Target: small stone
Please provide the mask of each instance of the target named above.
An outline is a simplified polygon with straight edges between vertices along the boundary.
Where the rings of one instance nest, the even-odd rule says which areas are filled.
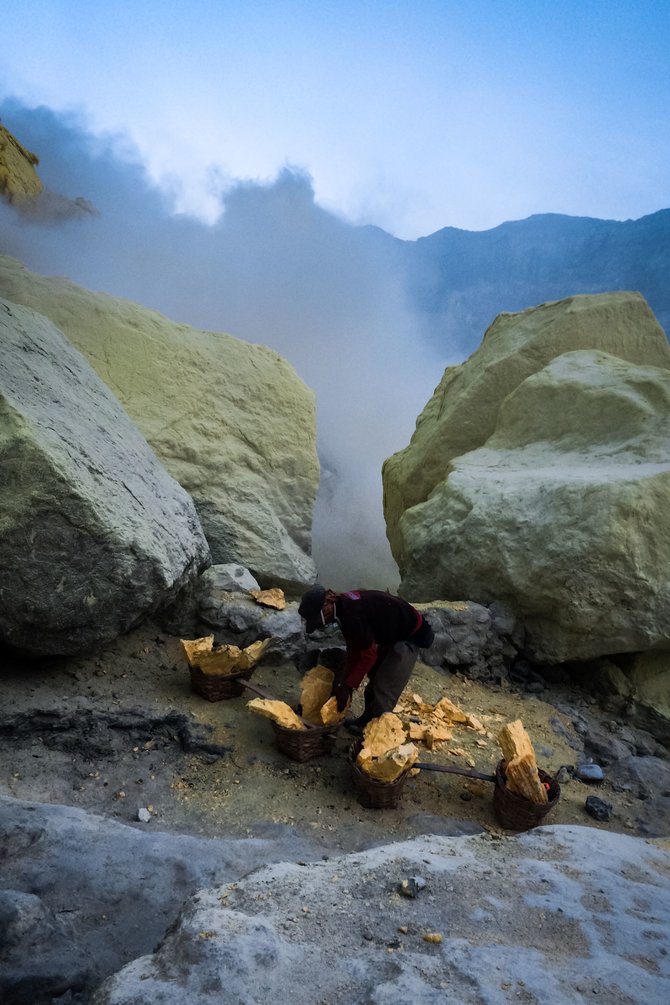
[[[611,804],[595,796],[590,796],[586,798],[585,806],[586,812],[592,817],[599,821],[608,821],[611,817],[613,808]]]
[[[399,892],[404,896],[408,898],[415,898],[417,893],[415,885],[411,879],[403,879],[399,886]]]
[[[574,771],[574,767],[566,765],[561,765],[555,774],[555,780],[560,784],[564,784],[571,780]]]
[[[575,777],[584,782],[601,782],[604,778],[604,774],[602,769],[599,765],[589,762],[577,764],[575,768]]]
[[[419,876],[415,876],[403,880],[399,886],[399,892],[404,896],[411,899],[415,898],[420,891],[426,887],[426,880]]]
[[[138,810],[137,817],[138,821],[145,823],[150,822],[151,818],[151,814],[147,808],[142,807]]]

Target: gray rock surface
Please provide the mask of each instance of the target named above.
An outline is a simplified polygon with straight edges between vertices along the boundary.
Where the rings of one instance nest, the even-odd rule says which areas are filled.
[[[169,473],[191,494],[216,562],[243,564],[258,577],[275,579],[279,585],[310,584],[316,577],[311,551],[312,511],[319,481],[314,395],[285,360],[270,348],[245,342],[224,333],[193,329],[131,302],[86,290],[62,278],[48,278],[31,272],[14,259],[0,255],[0,295],[45,314],[82,353],[125,408]]]
[[[509,837],[429,835],[323,860],[311,843],[289,828],[276,827],[268,839],[214,840],[150,832],[69,808],[0,799],[1,870],[0,917],[0,990],[11,1005],[45,1005],[66,992],[94,1005],[221,1005],[248,1005],[273,999],[309,1005],[371,1001],[377,1005],[502,1002],[519,999],[575,1005],[588,996],[620,1005],[666,1001],[670,989],[670,961],[666,950],[670,921],[670,853],[662,844],[582,826],[547,826]],[[420,876],[416,897],[402,896],[402,882]]]
[[[103,978],[137,956],[151,952],[168,927],[177,919],[183,902],[203,886],[233,881],[259,866],[294,855],[305,859],[316,856],[309,843],[285,828],[278,827],[269,839],[211,840],[129,827],[77,809],[0,798],[0,1001],[20,1005],[39,1005],[68,990],[88,993]]]
[[[272,637],[273,644],[268,654],[276,659],[287,660],[293,659],[303,654],[309,645],[305,636],[303,623],[298,613],[298,603],[289,601],[284,610],[278,610],[261,605],[246,593],[218,589],[212,586],[212,577],[204,576],[199,579],[199,617],[204,624],[216,630],[225,641],[243,648],[260,638]]]
[[[470,602],[437,602],[417,605],[429,620],[435,633],[435,640],[430,648],[421,650],[421,660],[430,666],[462,671],[473,679],[499,680],[506,675],[506,666],[518,651],[513,641],[516,635],[516,620],[500,604],[488,607]],[[245,593],[219,587],[219,582],[227,582],[209,568],[198,580],[198,615],[201,621],[217,631],[229,642],[246,647],[258,638],[273,636],[272,657],[297,661],[302,664],[309,661],[310,654],[345,648],[345,640],[339,631],[326,633],[316,632],[310,637],[305,636],[303,623],[297,611],[298,603],[290,601],[282,612],[262,607]]]
[[[77,653],[114,638],[173,597],[209,562],[209,550],[190,497],[167,473],[119,404],[82,356],[47,319],[26,308],[0,300],[0,468],[0,567],[7,571],[0,594],[0,638],[20,650],[34,654]]]
[[[237,592],[259,590],[260,586],[249,570],[238,564],[230,563],[213,565],[202,574],[203,587],[218,591],[226,591]]]
[[[670,500],[670,352],[664,335],[639,296],[619,294],[578,298],[500,319],[487,333],[483,345],[455,376],[445,380],[419,421],[414,440],[405,453],[389,460],[386,471],[389,492],[399,507],[402,493],[393,479],[406,479],[417,501],[406,507],[395,523],[405,596],[427,602],[436,597],[467,597],[484,604],[500,600],[514,613],[525,632],[525,646],[535,661],[551,663],[670,647],[670,539],[666,516]],[[437,455],[413,483],[409,477],[432,444]],[[617,351],[564,351],[571,343],[590,342]],[[481,414],[465,416],[466,407],[481,409]],[[644,365],[645,358],[662,364]]]
[[[464,838],[426,837],[315,865],[281,864],[255,871],[237,883],[202,891],[192,898],[154,953],[137,959],[105,983],[93,999],[93,1005],[182,1005],[186,1000],[193,1005],[250,1005],[274,999],[304,1005],[369,1002],[373,1005],[503,1002],[519,999],[565,1005],[596,996],[611,1003],[662,1002],[670,992],[670,966],[666,946],[670,916],[669,853],[633,839],[580,828],[546,827],[512,840],[494,841],[488,835]],[[399,893],[402,881],[417,874],[425,883],[411,901]]]
[[[416,605],[430,622],[436,637],[431,647],[421,650],[421,659],[428,665],[462,672],[472,679],[499,680],[507,676],[507,666],[518,650],[514,643],[516,631],[515,618],[499,605],[486,606],[470,602],[438,602]]]

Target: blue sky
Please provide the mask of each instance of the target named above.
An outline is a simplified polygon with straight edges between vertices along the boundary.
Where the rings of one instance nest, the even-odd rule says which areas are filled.
[[[101,3],[69,0],[4,0],[0,96],[75,114],[82,126],[96,134],[113,135],[120,154],[141,159],[153,180],[169,193],[177,210],[214,220],[222,191],[236,179],[271,181],[286,163],[310,173],[318,203],[356,223],[374,223],[401,237],[414,238],[448,225],[477,230],[542,211],[618,219],[634,218],[670,206],[670,4],[664,0],[399,0],[319,2],[192,0]]]

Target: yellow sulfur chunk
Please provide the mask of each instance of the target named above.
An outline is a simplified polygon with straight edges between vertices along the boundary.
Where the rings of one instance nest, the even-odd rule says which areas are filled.
[[[418,757],[418,751],[414,744],[407,743],[386,751],[379,757],[370,756],[370,748],[363,748],[357,758],[357,764],[366,774],[378,781],[394,782],[412,766]]]
[[[286,603],[284,592],[279,587],[265,590],[252,590],[248,592],[259,604],[281,610],[285,609]]]
[[[330,697],[334,675],[332,671],[321,665],[317,665],[303,676],[300,686],[301,690],[300,703],[302,710],[302,715],[307,721],[316,725],[324,725],[321,713],[323,707]]]
[[[516,720],[503,727],[497,738],[505,759],[505,773],[509,789],[519,795],[537,804],[547,803],[548,799],[547,792],[539,778],[536,757],[532,744],[521,720]]]
[[[371,756],[375,757],[380,756],[388,750],[398,747],[406,741],[405,728],[400,718],[393,713],[385,713],[378,718],[372,720],[366,725],[363,736],[363,746],[371,751]]]
[[[214,635],[211,635],[193,640],[180,640],[181,646],[189,666],[197,666],[200,656],[211,652],[214,641]]]
[[[302,730],[306,728],[304,724],[290,706],[284,702],[278,701],[279,700],[255,698],[247,703],[247,707],[253,712],[262,716],[269,718],[284,728],[291,729]]]
[[[450,701],[447,697],[443,697],[434,707],[435,713],[442,716],[449,721],[467,723],[468,716],[459,708]]]

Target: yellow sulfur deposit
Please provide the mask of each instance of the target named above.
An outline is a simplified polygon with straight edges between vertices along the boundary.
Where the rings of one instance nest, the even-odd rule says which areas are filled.
[[[364,747],[357,756],[357,764],[368,776],[378,781],[389,782],[394,782],[410,768],[418,758],[418,752],[416,746],[410,742],[385,751],[378,756],[371,756],[370,748]]]
[[[336,698],[332,697],[320,708],[320,724],[327,725],[334,725],[342,721],[347,711],[346,707],[342,712],[338,711]]]
[[[401,720],[393,713],[385,713],[381,717],[374,719],[365,727],[362,748],[357,756],[356,762],[360,769],[370,777],[382,782],[393,782],[408,770],[418,758],[418,751],[413,743],[405,743],[405,731]]]
[[[434,713],[450,722],[459,723],[466,723],[468,719],[468,715],[450,701],[447,697],[443,697],[434,707]]]
[[[324,666],[318,664],[303,676],[300,686],[301,691],[300,700],[303,718],[315,725],[322,725],[321,709],[330,697],[334,676],[333,672]]]
[[[214,634],[193,640],[180,640],[181,646],[188,662],[189,666],[198,666],[199,656],[211,653],[214,641]]]
[[[36,198],[43,190],[43,185],[35,169],[38,162],[37,156],[26,149],[4,126],[0,123],[0,194],[9,202],[20,202]]]
[[[211,635],[194,640],[180,640],[182,648],[190,667],[198,667],[204,674],[220,676],[246,670],[254,666],[271,643],[271,639],[258,640],[243,650],[234,645],[224,645],[213,649],[214,636]]]
[[[548,799],[546,790],[539,778],[535,753],[528,735],[521,720],[516,720],[503,727],[498,738],[505,760],[505,768],[506,782],[509,789],[517,794],[537,804],[547,803]]]
[[[265,590],[252,590],[248,593],[254,598],[258,604],[281,610],[285,609],[286,603],[284,592],[279,587]]]
[[[385,713],[378,718],[371,720],[365,727],[363,737],[363,748],[370,751],[369,757],[377,757],[382,755],[387,751],[405,743],[406,738],[404,726],[399,717],[393,713]]]
[[[255,665],[270,645],[272,640],[269,637],[268,639],[258,640],[241,651],[237,669],[247,669]]]
[[[247,703],[247,707],[253,712],[262,716],[269,718],[281,726],[288,729],[303,730],[306,728],[304,724],[290,706],[286,703],[281,701],[270,699],[255,698]]]
[[[318,665],[304,675],[301,682],[301,694],[300,703],[302,711],[302,717],[311,723],[318,726],[327,725],[334,725],[342,721],[347,711],[346,707],[340,713],[337,709],[336,699],[330,697],[334,678],[333,672],[324,666]]]

